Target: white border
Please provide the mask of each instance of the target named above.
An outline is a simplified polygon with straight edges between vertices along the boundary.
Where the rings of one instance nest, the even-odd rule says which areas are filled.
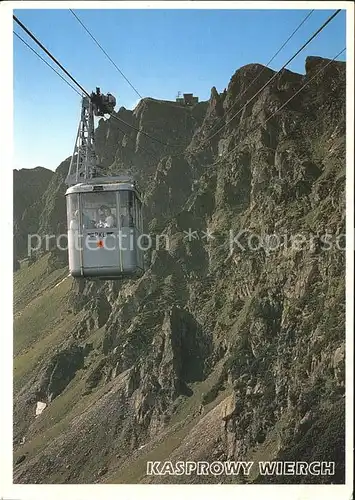
[[[218,10],[225,9],[249,9],[254,10],[258,9],[267,10],[275,9],[280,10],[290,10],[288,9],[301,10],[316,9],[318,10],[347,9],[351,8],[352,2],[346,1],[307,1],[291,1],[285,2],[275,1],[271,1],[266,4],[265,1],[245,1],[221,0],[217,1],[193,0],[186,0],[152,1],[150,2],[138,0],[132,1],[106,1],[108,0],[97,1],[83,0],[85,1],[65,0],[42,1],[40,0],[28,0],[24,1],[13,1],[7,2],[14,9],[66,9],[70,8],[75,9],[136,9],[214,9]]]
[[[141,495],[147,498],[156,498],[159,494],[173,498],[189,494],[200,499],[220,493],[260,499],[297,499],[328,500],[339,499],[350,500],[352,492],[353,463],[353,333],[354,219],[353,211],[354,201],[354,8],[353,2],[328,2],[310,1],[284,2],[182,1],[129,2],[87,1],[12,1],[0,3],[1,68],[0,95],[8,97],[2,103],[2,115],[0,121],[0,159],[3,195],[0,202],[5,204],[2,213],[7,215],[5,236],[3,233],[2,256],[8,256],[8,265],[1,259],[1,277],[5,276],[5,284],[2,288],[2,319],[1,338],[5,341],[1,351],[2,358],[0,362],[1,378],[1,409],[0,416],[1,428],[0,497],[12,499],[27,499],[75,497],[76,500],[96,499],[98,494],[108,498],[119,494],[126,499],[134,499]],[[13,101],[12,22],[12,9],[67,9],[67,8],[80,9],[262,9],[347,9],[347,50],[346,54],[347,68],[347,179],[347,212],[346,227],[347,231],[346,296],[347,303],[346,322],[347,361],[346,370],[347,381],[346,388],[347,407],[346,422],[346,485],[316,486],[300,485],[246,485],[184,485],[180,486],[168,485],[12,485],[12,383],[12,340],[11,335],[13,318],[12,313],[12,240],[12,212],[10,219],[9,206],[12,210],[12,179],[13,125]]]
[[[354,437],[353,433],[354,419],[354,412],[353,408],[354,404],[354,42],[355,38],[354,27],[354,3],[351,8],[347,10],[347,34],[346,38],[347,48],[346,57],[347,67],[346,82],[347,86],[346,93],[346,137],[347,141],[346,154],[346,269],[346,442],[347,446],[346,451],[346,484],[353,485],[354,451]]]

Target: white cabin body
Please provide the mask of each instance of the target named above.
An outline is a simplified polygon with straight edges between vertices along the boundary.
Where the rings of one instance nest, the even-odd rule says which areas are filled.
[[[107,177],[105,178],[94,178],[70,187],[66,190],[67,209],[69,265],[70,273],[74,278],[82,278],[117,279],[127,276],[134,276],[141,275],[144,271],[144,262],[141,236],[143,232],[142,202],[138,191],[133,181]]]

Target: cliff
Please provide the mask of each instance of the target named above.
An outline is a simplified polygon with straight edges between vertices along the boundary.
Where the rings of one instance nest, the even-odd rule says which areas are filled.
[[[287,476],[288,482],[344,483],[345,347],[345,260],[343,234],[345,230],[345,63],[332,62],[318,74],[329,61],[316,57],[306,58],[305,75],[284,71],[248,105],[247,101],[273,74],[271,69],[252,64],[236,70],[224,94],[212,89],[209,101],[190,108],[151,99],[144,99],[133,112],[121,108],[116,115],[163,142],[156,142],[112,119],[100,122],[97,131],[99,159],[107,172],[116,173],[129,169],[135,174],[144,193],[146,230],[153,235],[166,234],[170,245],[166,248],[157,237],[148,256],[148,271],[137,281],[78,284],[70,278],[61,255],[43,254],[32,266],[15,272],[14,417],[15,483],[266,482],[256,472],[248,476],[146,476],[147,460],[316,460],[337,462],[335,476]],[[45,205],[39,218],[41,229],[56,231],[64,222],[63,165],[54,175],[44,197]],[[35,419],[35,407],[40,400],[48,405]],[[262,68],[260,79],[239,99],[240,93],[244,92]],[[285,481],[285,477],[271,476],[269,482]],[[226,128],[207,141],[223,124]]]

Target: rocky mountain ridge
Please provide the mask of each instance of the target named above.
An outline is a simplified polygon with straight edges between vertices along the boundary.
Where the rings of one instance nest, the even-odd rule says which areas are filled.
[[[265,482],[265,476],[146,476],[146,460],[244,460],[271,459],[336,461],[336,476],[286,477],[286,481],[325,483],[344,481],[345,254],[343,250],[345,222],[345,64],[309,56],[304,76],[284,70],[250,103],[249,99],[275,72],[254,63],[237,70],[223,94],[212,88],[209,102],[190,107],[144,98],[133,112],[121,108],[116,116],[161,140],[160,144],[112,119],[99,122],[96,138],[100,163],[110,174],[129,169],[137,178],[144,194],[145,228],[153,236],[154,246],[147,254],[148,269],[140,280],[102,283],[77,283],[66,277],[65,257],[58,251],[40,256],[30,268],[15,272],[16,308],[15,324],[14,481],[19,483],[212,482]],[[44,207],[39,220],[39,231],[60,231],[65,224],[64,179],[67,168],[65,162],[56,170],[43,197]],[[39,400],[48,406],[34,419],[34,407]],[[169,246],[157,244],[164,233]],[[270,482],[280,482],[280,477],[268,477]],[[304,242],[295,245],[295,235]],[[28,290],[38,290],[34,299]],[[224,129],[207,141],[224,124]]]

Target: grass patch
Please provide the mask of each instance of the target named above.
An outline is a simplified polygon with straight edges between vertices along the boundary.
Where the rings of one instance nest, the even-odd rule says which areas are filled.
[[[34,370],[37,365],[40,364],[43,359],[46,355],[54,346],[59,344],[60,342],[74,326],[77,321],[77,316],[75,317],[71,315],[54,330],[50,333],[33,344],[26,350],[15,357],[14,362],[14,385],[15,391],[24,384]]]
[[[33,343],[43,338],[44,334],[48,334],[48,332],[53,331],[61,320],[61,313],[67,313],[67,295],[71,287],[71,282],[69,279],[64,281],[60,285],[49,290],[44,294],[36,298],[22,310],[21,314],[15,318],[14,325],[14,354],[16,355],[25,349],[29,349]]]

